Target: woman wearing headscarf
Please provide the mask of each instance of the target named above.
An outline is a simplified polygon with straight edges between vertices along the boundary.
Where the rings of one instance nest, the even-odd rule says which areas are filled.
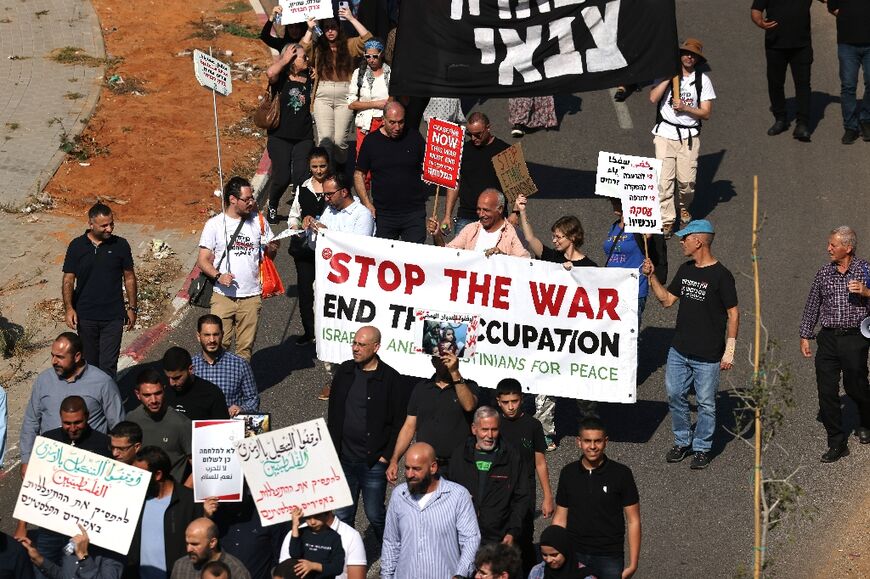
[[[358,68],[352,74],[346,98],[347,108],[355,113],[354,122],[356,129],[356,152],[358,156],[363,140],[366,135],[379,129],[383,124],[383,109],[389,101],[389,87],[391,68],[384,61],[385,46],[382,40],[378,38],[371,38],[364,43],[364,60]],[[371,186],[368,174],[366,180],[366,187]]]
[[[543,561],[531,569],[528,579],[595,579],[595,575],[581,563],[576,560],[570,537],[566,529],[560,526],[552,525],[543,531],[540,538],[540,550]]]
[[[284,192],[292,182],[294,188],[299,186],[305,178],[308,166],[307,157],[313,146],[313,128],[310,110],[311,84],[308,69],[308,57],[300,44],[288,44],[284,48],[280,57],[266,70],[272,89],[280,100],[280,118],[278,127],[268,131],[267,149],[272,163],[272,169],[267,216],[270,223],[277,223],[277,207]]]
[[[349,38],[345,35],[339,21],[333,18],[321,20],[319,24],[322,34],[318,35],[316,31],[317,22],[313,19],[308,20],[308,30],[300,42],[308,55],[314,72],[314,80],[312,110],[317,129],[318,145],[330,151],[334,164],[344,164],[347,158],[348,136],[352,115],[346,105],[346,97],[351,76],[358,58],[362,55],[364,42],[371,38],[371,34],[347,8],[338,8],[338,15],[352,25],[360,36]]]

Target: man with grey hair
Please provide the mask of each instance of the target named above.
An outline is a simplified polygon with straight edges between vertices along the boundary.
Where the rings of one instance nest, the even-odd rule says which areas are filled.
[[[493,407],[483,406],[476,410],[471,428],[473,436],[455,450],[450,461],[450,479],[462,485],[470,492],[476,510],[483,544],[494,543],[514,544],[522,536],[523,520],[530,507],[531,493],[527,468],[518,450],[501,439],[499,435],[500,416]]]
[[[487,257],[496,254],[503,254],[526,258],[530,255],[520,240],[515,227],[504,218],[504,209],[506,202],[504,194],[496,189],[487,188],[478,196],[477,209],[478,221],[471,223],[463,228],[446,246],[451,248],[485,252]],[[431,217],[428,221],[428,229],[436,246],[445,246],[444,236],[437,219]]]
[[[405,109],[399,102],[391,101],[384,108],[384,126],[366,136],[359,150],[354,175],[354,186],[361,203],[370,210],[377,223],[376,237],[419,243],[424,243],[426,239],[426,200],[428,192],[421,178],[425,142],[418,131],[405,125]],[[367,173],[371,173],[371,191],[366,189],[365,179]]]
[[[839,226],[830,232],[827,248],[830,262],[818,270],[811,285],[800,327],[800,346],[803,356],[809,359],[812,355],[810,340],[815,339],[818,345],[815,360],[816,375],[821,419],[827,433],[828,450],[821,456],[821,462],[831,463],[849,454],[847,442],[848,434],[843,429],[839,392],[840,376],[842,372],[844,390],[858,407],[860,424],[856,431],[860,444],[870,443],[870,386],[868,382],[868,340],[861,335],[860,322],[870,314],[870,281],[870,263],[855,256],[857,241],[855,232],[849,226]],[[822,329],[816,334],[815,329],[819,323]]]
[[[678,463],[692,453],[691,468],[697,470],[709,467],[713,436],[716,425],[716,399],[721,371],[733,368],[739,322],[738,300],[735,281],[732,273],[710,252],[715,230],[709,221],[701,219],[690,222],[674,235],[679,237],[683,254],[691,260],[682,264],[668,287],[663,286],[654,275],[654,266],[648,257],[641,268],[649,278],[650,289],[664,307],[670,307],[680,301],[674,337],[668,355],[665,379],[668,402],[671,413],[674,445],[666,454],[666,462]],[[688,397],[690,388],[694,385],[698,410],[696,426],[693,431]]]

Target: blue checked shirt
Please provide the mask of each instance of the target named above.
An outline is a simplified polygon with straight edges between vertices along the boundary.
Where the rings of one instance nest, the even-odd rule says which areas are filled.
[[[455,576],[470,577],[474,575],[474,559],[480,543],[480,533],[470,493],[462,486],[442,478],[429,501],[421,511],[417,501],[409,491],[406,483],[397,486],[392,493],[388,508],[383,542],[381,562],[381,579],[449,579]]]
[[[222,351],[216,359],[215,364],[209,364],[200,353],[195,355],[192,360],[194,374],[217,385],[223,391],[228,406],[238,405],[242,409],[242,413],[255,413],[259,411],[259,396],[253,373],[250,364],[242,358],[230,352]]]
[[[800,327],[800,338],[814,339],[816,326],[819,322],[823,328],[857,328],[863,319],[870,314],[870,300],[849,293],[847,285],[850,280],[859,280],[870,286],[870,264],[863,259],[853,258],[846,272],[841,274],[834,263],[827,264],[817,271],[809,292]]]

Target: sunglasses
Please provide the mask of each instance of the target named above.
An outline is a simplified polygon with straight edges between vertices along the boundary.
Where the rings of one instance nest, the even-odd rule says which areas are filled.
[[[378,53],[376,54],[365,54],[364,57],[367,60],[372,59],[376,59],[380,58],[381,54],[382,53]]]

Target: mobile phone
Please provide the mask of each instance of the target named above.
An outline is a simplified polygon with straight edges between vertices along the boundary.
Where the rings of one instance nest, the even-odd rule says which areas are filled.
[[[340,1],[338,4],[339,9],[343,8],[345,9],[349,9],[349,2],[347,1]],[[343,21],[347,19],[343,17],[339,17],[339,19]]]
[[[276,13],[274,17],[274,24],[276,25],[280,25],[281,23],[281,18],[282,14],[280,13]]]

